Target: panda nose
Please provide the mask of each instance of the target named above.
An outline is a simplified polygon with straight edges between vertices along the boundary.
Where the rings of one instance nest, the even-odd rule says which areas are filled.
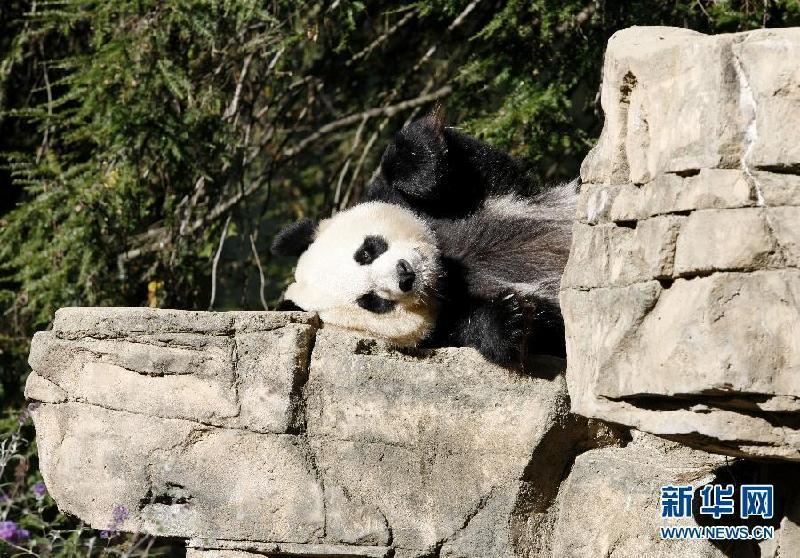
[[[400,259],[396,266],[399,282],[399,287],[403,292],[407,292],[412,289],[415,278],[415,274],[410,264],[405,259]]]

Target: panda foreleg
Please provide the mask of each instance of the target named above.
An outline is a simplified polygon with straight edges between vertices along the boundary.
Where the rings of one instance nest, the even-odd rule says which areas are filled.
[[[460,320],[453,326],[452,341],[457,345],[474,347],[489,361],[505,366],[513,366],[520,363],[525,332],[525,323],[522,304],[518,294],[511,292],[507,292],[492,300],[474,301]]]

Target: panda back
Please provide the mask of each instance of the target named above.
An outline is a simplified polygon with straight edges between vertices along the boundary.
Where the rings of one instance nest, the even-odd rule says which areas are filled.
[[[557,303],[560,279],[568,257],[571,240],[571,228],[577,202],[577,188],[574,182],[548,189],[530,198],[513,195],[489,196],[481,207],[467,218],[435,222],[434,229],[444,258],[453,261],[462,272],[470,295],[490,299],[510,289],[524,296],[531,295]]]

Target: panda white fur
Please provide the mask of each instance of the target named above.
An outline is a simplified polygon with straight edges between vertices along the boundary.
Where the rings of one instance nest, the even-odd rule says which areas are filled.
[[[320,223],[315,232],[314,241],[299,258],[295,272],[295,280],[287,289],[285,297],[304,309],[317,312],[324,323],[340,326],[388,339],[401,346],[416,345],[432,331],[435,322],[437,301],[434,292],[440,273],[440,256],[435,235],[430,226],[412,212],[399,206],[383,202],[368,202],[356,206]]]
[[[435,114],[412,123],[399,132],[382,157],[380,172],[368,189],[368,200],[317,224],[305,218],[283,229],[273,241],[273,252],[279,255],[299,255],[293,283],[286,289],[284,307],[317,312],[324,323],[387,339],[399,346],[434,345],[473,346],[492,361],[508,366],[518,365],[525,353],[564,354],[563,323],[558,306],[558,287],[568,253],[578,188],[575,183],[537,190],[516,160],[484,143],[446,127]]]

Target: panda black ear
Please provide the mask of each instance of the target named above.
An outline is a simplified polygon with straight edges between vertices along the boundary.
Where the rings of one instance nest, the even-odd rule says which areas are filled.
[[[444,122],[441,110],[438,109],[432,113],[411,123],[396,134],[393,143],[389,145],[381,160],[381,169],[384,177],[389,186],[412,198],[427,200],[437,199],[444,193],[440,190],[449,172],[447,142],[444,131]]]
[[[275,236],[271,246],[271,251],[273,255],[280,256],[299,256],[306,250],[313,240],[317,227],[317,223],[310,218],[304,218],[286,226]]]
[[[444,110],[441,104],[437,103],[433,109],[423,120],[424,124],[431,132],[435,137],[442,138],[443,136],[445,125],[445,117]]]

